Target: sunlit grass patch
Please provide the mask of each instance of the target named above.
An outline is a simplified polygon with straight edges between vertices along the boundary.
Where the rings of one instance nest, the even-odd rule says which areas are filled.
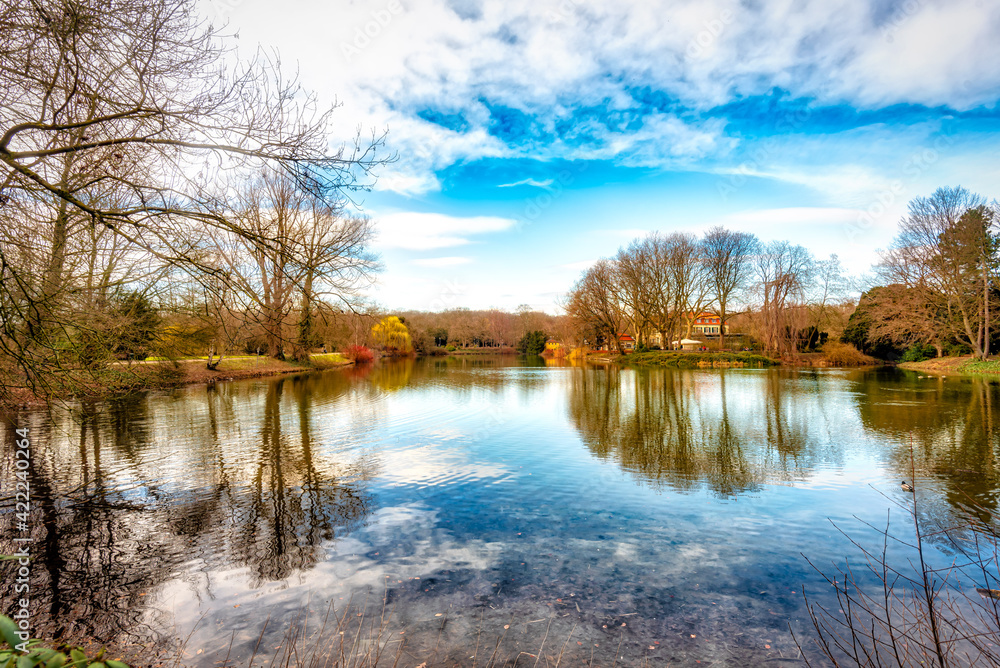
[[[671,351],[654,351],[642,353],[635,353],[622,356],[615,360],[620,364],[631,366],[664,366],[690,368],[705,366],[720,367],[738,367],[742,366],[757,367],[765,367],[779,365],[778,361],[759,354],[747,352],[693,352]]]
[[[959,370],[964,373],[989,374],[1000,374],[1000,360],[978,360],[972,359],[960,365]]]
[[[345,362],[349,361],[339,352],[334,352],[332,353],[323,353],[310,355],[313,360],[320,360],[330,362]]]
[[[346,365],[352,363],[345,356],[337,352],[330,353],[312,354],[310,360],[312,365],[317,368],[322,369]]]

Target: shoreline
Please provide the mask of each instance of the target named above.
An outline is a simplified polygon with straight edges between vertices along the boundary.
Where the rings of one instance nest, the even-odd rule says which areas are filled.
[[[957,356],[934,358],[918,362],[906,362],[898,364],[899,368],[922,373],[946,376],[1000,376],[1000,359],[979,360],[970,355],[965,356]]]
[[[318,353],[311,355],[310,364],[248,355],[225,357],[215,371],[206,368],[207,358],[193,358],[178,360],[150,360],[114,363],[107,368],[105,382],[90,392],[44,397],[25,387],[14,390],[15,402],[1,408],[8,410],[38,408],[54,401],[72,399],[102,399],[125,396],[136,392],[173,389],[185,386],[272,377],[297,373],[308,373],[355,365],[339,353]],[[801,358],[779,359],[752,352],[709,352],[651,351],[623,355],[605,352],[590,353],[580,361],[590,364],[615,364],[626,367],[721,368],[764,368],[778,366],[793,368],[810,368],[841,365],[815,364],[816,360]],[[939,358],[922,362],[898,364],[899,368],[930,373],[960,375],[1000,375],[1000,361],[977,362],[971,356]],[[440,355],[425,355],[417,357],[518,355],[511,350],[481,349],[461,349]],[[981,369],[958,369],[970,365],[991,365]]]
[[[243,355],[223,358],[216,370],[208,370],[206,357],[178,360],[151,360],[114,363],[104,370],[104,384],[95,384],[93,390],[69,394],[57,394],[46,397],[24,387],[13,390],[15,401],[3,408],[7,411],[42,407],[53,401],[116,398],[143,391],[168,390],[193,385],[271,377],[297,373],[308,373],[354,365],[339,353],[311,354],[309,365],[292,360],[284,361],[271,358]]]
[[[781,360],[750,352],[702,352],[680,351],[652,351],[640,353],[630,353],[626,355],[602,357],[602,359],[623,366],[652,367],[703,368],[733,368],[748,367],[757,368],[777,366],[782,364]]]
[[[780,366],[788,368],[855,368],[886,365],[890,363],[864,355],[851,348],[845,351],[843,345],[832,349],[806,353],[799,353],[778,357],[758,352],[744,351],[654,351],[621,355],[607,352],[595,352],[586,357],[586,361],[603,364],[612,363],[628,367],[722,368],[766,368]]]

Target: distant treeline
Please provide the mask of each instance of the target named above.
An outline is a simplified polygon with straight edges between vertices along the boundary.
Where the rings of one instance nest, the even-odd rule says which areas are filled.
[[[496,309],[480,310],[456,309],[440,312],[407,311],[394,313],[403,318],[409,329],[415,349],[423,354],[438,348],[465,348],[476,347],[513,350],[527,334],[538,331],[560,340],[570,339],[573,335],[572,323],[566,316],[554,316],[523,305],[513,312]]]

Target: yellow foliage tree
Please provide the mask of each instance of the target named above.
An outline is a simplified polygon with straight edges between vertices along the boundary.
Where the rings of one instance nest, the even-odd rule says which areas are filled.
[[[372,333],[378,345],[387,353],[400,353],[409,354],[412,350],[411,338],[406,324],[397,316],[388,316],[373,327]]]

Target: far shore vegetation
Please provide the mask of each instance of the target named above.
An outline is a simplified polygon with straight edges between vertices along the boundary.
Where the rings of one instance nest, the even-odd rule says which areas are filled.
[[[960,187],[946,187],[912,201],[894,242],[866,282],[848,275],[837,256],[818,258],[802,246],[716,226],[703,234],[652,232],[594,262],[573,286],[546,286],[566,292],[551,314],[533,305],[510,310],[389,311],[371,300],[381,261],[371,250],[378,223],[359,209],[357,194],[373,187],[379,169],[397,157],[386,149],[386,133],[361,129],[353,141],[338,141],[336,107],[325,108],[295,80],[284,77],[277,56],[265,51],[240,63],[234,43],[217,28],[200,22],[192,0],[73,2],[71,16],[38,20],[39,4],[17,0],[4,9],[4,102],[0,116],[0,249],[0,403],[16,404],[25,394],[42,399],[161,386],[168,378],[189,377],[187,360],[204,358],[205,380],[317,366],[318,355],[340,352],[349,361],[478,351],[586,359],[591,351],[622,355],[677,349],[711,354],[750,353],[790,364],[811,364],[817,354],[833,365],[922,360],[929,348],[935,357],[969,355],[986,362],[997,347],[1000,287],[996,202]],[[248,355],[274,360],[245,369],[234,357]],[[150,369],[132,364],[151,360],[171,361]]]
[[[1000,360],[995,359],[981,360],[972,356],[951,356],[949,357],[934,358],[913,362],[903,362],[899,366],[904,369],[930,374],[941,375],[1000,375]]]
[[[75,265],[57,273],[61,287],[45,298],[46,309],[34,308],[41,295],[7,294],[0,360],[6,404],[57,397],[111,394],[176,385],[297,372],[403,356],[514,354],[644,366],[708,367],[782,365],[827,367],[925,363],[918,371],[994,374],[1000,297],[996,206],[961,188],[944,188],[911,203],[911,215],[900,224],[900,236],[875,269],[884,284],[865,288],[845,272],[836,256],[817,261],[806,249],[783,242],[763,243],[752,235],[714,227],[702,239],[689,234],[650,234],[587,269],[565,297],[561,316],[523,305],[516,310],[387,311],[364,301],[356,290],[377,268],[365,249],[374,226],[369,220],[343,219],[332,209],[316,219],[318,203],[305,196],[278,218],[301,219],[301,234],[332,234],[355,245],[348,255],[328,254],[303,276],[293,247],[273,256],[269,248],[229,247],[241,269],[210,289],[197,289],[196,278],[166,267],[147,282],[133,278],[117,255],[89,250],[96,263],[80,274]],[[265,173],[255,186],[274,189],[275,201],[294,197],[295,184]],[[264,234],[262,211],[274,215],[273,203],[253,202],[243,214]],[[33,275],[27,260],[23,273],[11,276],[41,286],[54,274]],[[64,250],[49,246],[31,257],[53,257]],[[106,285],[94,280],[97,266],[105,277],[120,276]],[[350,301],[350,308],[338,308],[336,298]],[[920,281],[907,277],[918,266]],[[253,257],[261,269],[250,272]]]
[[[382,261],[374,251],[379,222],[361,207],[381,169],[399,157],[387,146],[388,130],[363,127],[345,133],[336,105],[324,105],[265,47],[246,60],[225,28],[200,19],[196,0],[6,0],[0,14],[0,406],[131,393],[183,385],[306,372],[415,356],[505,354],[640,367],[701,368],[899,364],[918,373],[1000,375],[1000,203],[955,184],[912,200],[893,240],[867,278],[851,275],[836,255],[817,257],[804,246],[721,227],[690,234],[691,221],[673,220],[619,248],[607,247],[572,285],[545,285],[539,293],[563,293],[557,304],[431,312],[389,308],[376,302]],[[1000,551],[994,532],[943,531],[935,532],[966,558],[941,575],[924,564],[917,497],[903,507],[918,534],[914,545],[894,539],[887,523],[881,534],[913,552],[904,573],[889,566],[888,550],[862,553],[868,571],[856,581],[848,566],[831,584],[844,608],[807,606],[821,650],[839,665],[965,665],[971,646],[978,665],[1000,666],[1000,585],[994,573]],[[402,636],[390,662],[382,618],[343,610],[344,627],[332,638],[290,628],[285,644],[273,645],[271,665],[401,666]],[[154,664],[138,644],[123,661],[60,644],[17,646],[13,621],[0,615],[0,668],[42,666],[109,668]],[[502,630],[481,666],[529,665],[520,649],[507,661]],[[623,207],[606,228],[635,229]],[[125,561],[111,564],[110,578],[129,577]],[[958,588],[980,573],[986,588]],[[472,295],[469,304],[494,304],[492,295]],[[155,503],[155,494],[137,495],[127,503]],[[77,502],[52,495],[52,509]],[[279,459],[283,440],[276,437],[270,448]],[[194,519],[176,517],[178,532]],[[799,456],[777,448],[783,460]],[[259,540],[248,523],[249,544]]]
[[[702,367],[724,368],[729,367],[767,367],[781,365],[780,360],[755,353],[743,352],[691,352],[669,351],[655,351],[626,355],[616,359],[621,364],[631,366],[656,366],[685,368]]]

